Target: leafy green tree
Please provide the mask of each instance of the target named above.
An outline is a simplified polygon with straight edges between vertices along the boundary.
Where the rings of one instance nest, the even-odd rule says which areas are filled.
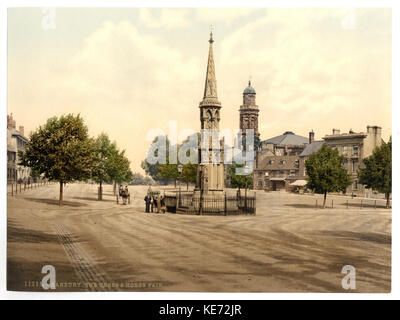
[[[99,184],[99,200],[102,200],[102,187],[103,183],[112,183],[110,168],[111,166],[109,162],[113,160],[112,155],[113,150],[116,149],[115,142],[113,145],[110,141],[106,133],[102,133],[94,140],[94,164],[92,168],[92,180]]]
[[[246,188],[246,189],[251,187],[253,183],[253,178],[251,173],[246,175],[238,174],[236,173],[236,169],[239,168],[244,168],[244,164],[240,164],[234,163],[228,166],[227,174],[227,177],[230,182],[231,187],[240,189],[242,188]]]
[[[130,168],[130,163],[129,159],[125,155],[125,150],[119,151],[114,142],[111,146],[110,160],[107,163],[106,169],[110,177],[110,180],[115,182],[119,184],[126,182],[127,183],[131,182],[133,178],[133,174]]]
[[[161,183],[165,183],[168,181],[167,179],[162,176],[164,175],[160,173],[161,168],[161,164],[157,163],[155,164],[151,164],[147,162],[147,158],[141,162],[141,167],[145,172],[145,173],[151,177],[152,179]],[[166,150],[163,151],[167,153],[168,151],[169,141],[167,136],[166,141]],[[153,141],[152,143],[156,143],[158,138],[157,136]],[[157,149],[155,156],[157,156],[158,151]]]
[[[169,162],[169,158],[167,155],[167,163],[165,164],[161,164],[159,165],[159,169],[158,178],[166,179],[170,180],[174,180],[175,187],[176,189],[176,184],[177,180],[180,175],[179,171],[178,170],[178,164],[170,164]]]
[[[185,181],[187,185],[187,189],[188,191],[189,183],[194,183],[196,182],[197,172],[197,165],[195,164],[190,163],[183,165],[182,173],[182,177],[183,181]]]
[[[82,118],[78,115],[69,114],[64,115],[59,118],[55,117],[48,119],[46,124],[40,127],[30,135],[30,139],[27,145],[26,151],[19,154],[21,159],[20,164],[31,168],[34,172],[38,173],[51,181],[58,181],[60,186],[59,197],[59,204],[61,207],[63,200],[63,184],[75,181],[87,180],[90,177],[94,159],[93,154],[93,140],[88,137],[88,130]]]
[[[166,143],[164,151],[166,155],[166,164],[150,164],[145,160],[142,161],[141,166],[145,171],[147,175],[151,176],[154,180],[162,183],[166,183],[170,180],[174,180],[175,187],[176,187],[177,179],[181,176],[178,170],[178,164],[174,164],[170,163],[169,158],[169,152],[170,142],[167,136],[166,139]],[[183,164],[182,177],[183,181],[187,182],[187,189],[189,182],[196,182],[197,165],[189,163],[184,165]],[[197,160],[197,144],[189,145],[186,151],[186,155],[194,154]],[[189,135],[181,144],[177,146],[177,154],[181,149],[182,145],[187,145],[191,140]],[[199,137],[199,133],[195,133],[192,135],[197,135],[197,140]],[[156,137],[153,141],[153,143],[156,143],[158,138]]]
[[[379,147],[375,148],[372,155],[362,160],[364,167],[360,167],[358,171],[359,182],[365,186],[365,187],[385,194],[386,200],[386,207],[389,208],[390,206],[390,195],[392,191],[392,141],[391,137],[388,143],[384,143]]]
[[[307,187],[319,194],[324,194],[323,208],[325,208],[327,192],[337,192],[344,191],[351,183],[351,178],[342,165],[344,161],[344,157],[340,155],[337,149],[333,149],[325,145],[323,145],[321,149],[313,154],[305,161],[305,165],[307,173]]]

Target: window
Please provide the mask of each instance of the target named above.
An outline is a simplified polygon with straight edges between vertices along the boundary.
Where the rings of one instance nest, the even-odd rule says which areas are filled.
[[[286,160],[282,160],[284,159],[280,160],[280,165],[284,165],[286,162]]]
[[[268,165],[272,165],[274,162],[275,161],[271,159],[268,161]]]
[[[262,187],[263,183],[262,185],[262,180],[258,180],[258,186],[261,187]]]
[[[292,176],[296,175],[296,170],[290,170],[290,174],[289,172],[290,176]]]
[[[294,165],[297,169],[299,166],[299,160],[298,159],[294,161]]]
[[[284,175],[284,171],[282,170],[280,170],[279,173],[280,176],[283,176]]]
[[[358,188],[358,182],[356,179],[353,183],[353,190],[357,190]]]
[[[353,155],[358,155],[359,153],[359,148],[356,144],[354,147],[353,145]]]
[[[269,180],[265,180],[265,186],[268,187],[270,186],[270,181]]]
[[[347,156],[351,154],[349,154],[350,150],[350,147],[348,146],[343,146],[343,155]]]

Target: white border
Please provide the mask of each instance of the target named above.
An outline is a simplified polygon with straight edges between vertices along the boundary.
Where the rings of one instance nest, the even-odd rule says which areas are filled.
[[[149,293],[145,292],[101,293],[54,293],[6,292],[6,162],[6,132],[5,128],[7,103],[7,75],[5,71],[7,64],[7,8],[12,7],[283,7],[372,7],[392,7],[392,98],[392,127],[394,144],[393,163],[398,163],[399,155],[397,144],[397,140],[400,136],[400,128],[394,124],[399,118],[399,90],[400,86],[398,70],[400,53],[399,46],[400,14],[399,1],[380,0],[324,1],[309,0],[283,1],[269,1],[253,0],[241,1],[237,0],[223,1],[212,0],[198,1],[193,0],[179,1],[145,1],[141,0],[133,1],[95,1],[83,0],[48,1],[16,0],[14,1],[2,1],[0,5],[0,64],[1,68],[0,83],[0,122],[3,134],[0,140],[0,157],[1,161],[0,174],[0,201],[1,205],[0,222],[0,299],[112,299],[133,299],[144,300],[153,299],[160,300],[167,299],[188,300],[241,299],[245,300],[284,299],[320,299],[324,300],[331,299],[345,299],[349,300],[360,299],[400,299],[400,286],[398,274],[393,272],[399,269],[399,238],[396,234],[396,230],[400,230],[397,215],[397,201],[393,202],[392,216],[393,220],[392,235],[392,294],[354,294],[280,293]],[[398,186],[397,180],[393,181],[393,194],[397,194]],[[395,178],[399,177],[398,167],[394,165],[393,174]]]

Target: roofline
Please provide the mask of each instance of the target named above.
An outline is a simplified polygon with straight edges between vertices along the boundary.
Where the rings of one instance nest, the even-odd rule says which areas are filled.
[[[20,137],[27,142],[29,141],[29,139],[20,133],[18,132],[14,132],[10,134],[13,136],[18,136]]]
[[[349,139],[359,137],[367,137],[368,134],[364,133],[354,133],[350,134],[346,133],[345,134],[331,135],[327,135],[321,139],[325,140],[329,140],[341,138],[342,139]]]

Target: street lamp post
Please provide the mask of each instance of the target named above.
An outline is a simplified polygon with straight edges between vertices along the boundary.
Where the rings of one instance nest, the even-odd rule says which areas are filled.
[[[179,186],[179,194],[178,207],[181,207],[181,179],[182,177],[183,165],[181,164],[178,165],[179,179],[178,178]]]
[[[246,172],[245,179],[245,210],[247,214],[247,188],[248,176],[249,166],[245,166],[245,174]]]

